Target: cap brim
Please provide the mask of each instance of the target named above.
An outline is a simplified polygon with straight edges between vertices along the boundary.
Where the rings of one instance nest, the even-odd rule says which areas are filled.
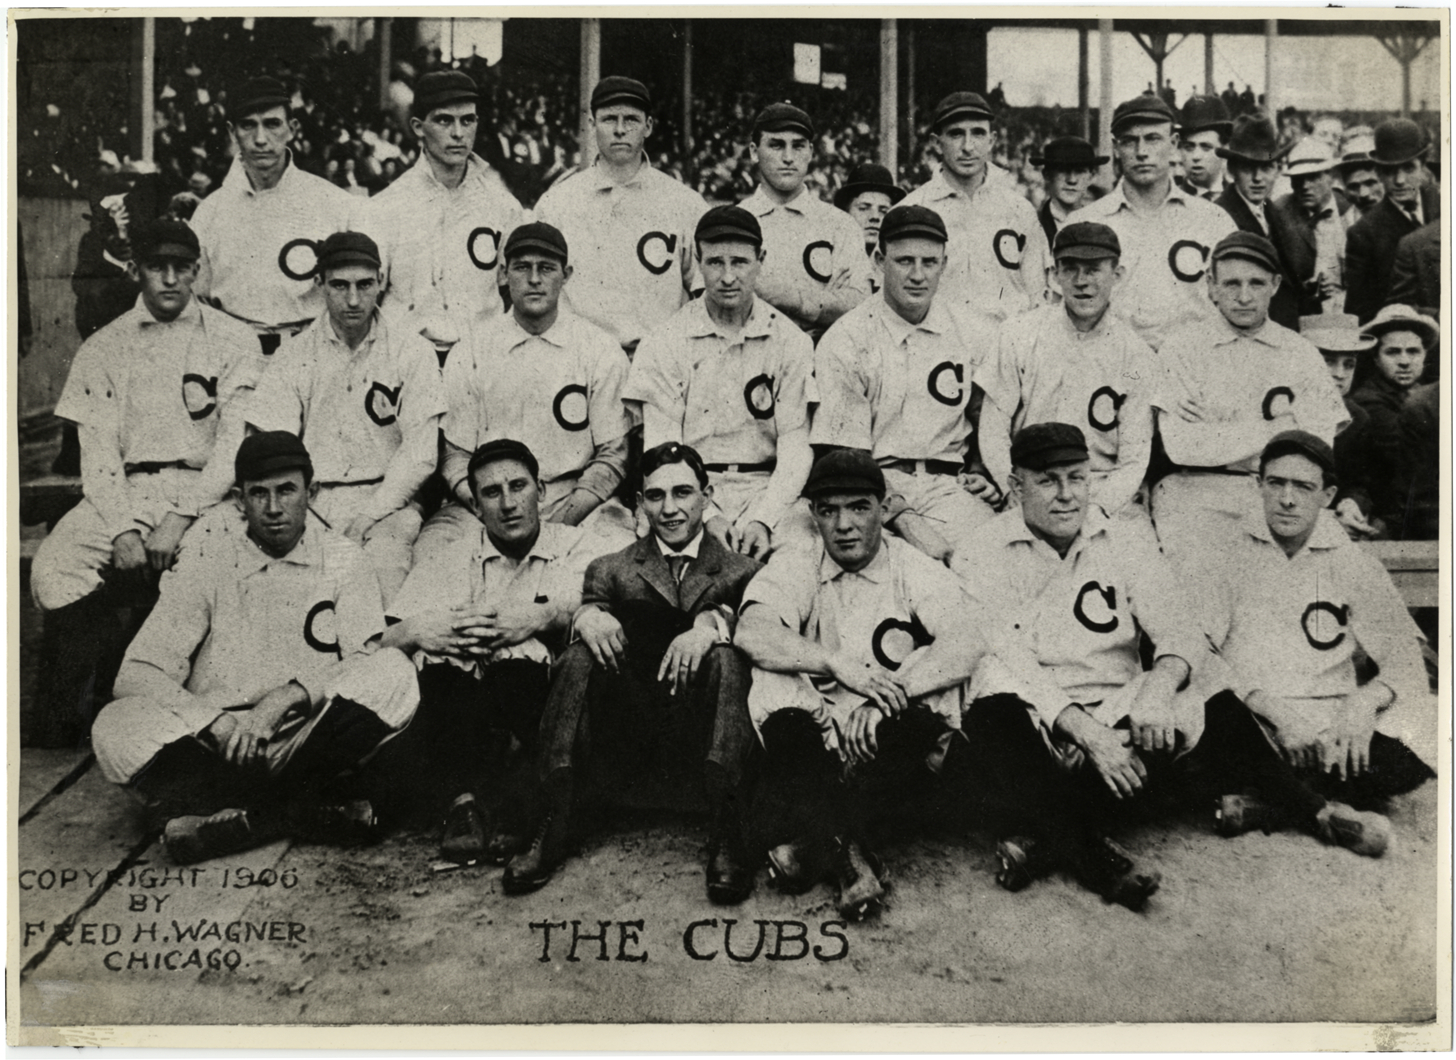
[[[1279,274],[1281,270],[1278,264],[1255,251],[1244,248],[1238,247],[1211,256],[1211,261],[1215,262],[1226,260],[1244,260],[1260,266],[1275,274]]]
[[[320,273],[327,269],[350,264],[363,264],[378,268],[382,267],[380,260],[363,251],[357,250],[343,250],[332,254],[318,261],[318,269]]]
[[[1329,332],[1302,332],[1301,336],[1318,348],[1324,354],[1353,354],[1363,352],[1372,348],[1377,340],[1373,338],[1363,338],[1358,334],[1352,334]]]
[[[812,128],[794,120],[780,120],[758,126],[758,133],[765,133],[791,131],[799,132],[811,139],[815,137],[815,132]]]
[[[1291,163],[1285,171],[1284,175],[1290,178],[1307,175],[1314,175],[1334,170],[1336,162],[1332,160],[1326,163],[1315,162]]]
[[[200,251],[185,244],[173,243],[161,243],[154,246],[142,248],[138,252],[138,258],[142,260],[151,260],[167,258],[191,261],[196,261],[200,259]]]
[[[1384,158],[1371,154],[1371,164],[1378,166],[1399,166],[1418,159],[1424,159],[1430,151],[1429,145],[1415,152],[1392,159]]]
[[[969,119],[976,120],[994,121],[994,116],[990,111],[972,107],[962,107],[951,111],[936,119],[934,129],[937,131],[950,122]]]
[[[597,100],[592,101],[591,106],[592,111],[608,106],[623,104],[631,105],[640,109],[645,113],[650,113],[651,107],[649,101],[638,94],[625,92],[617,92],[603,96]]]
[[[834,194],[834,205],[839,209],[843,210],[860,194],[867,192],[876,192],[888,195],[892,206],[899,203],[908,193],[897,186],[868,183],[845,184]]]
[[[1122,117],[1114,120],[1111,130],[1114,135],[1120,130],[1129,125],[1143,123],[1141,124],[1164,123],[1176,126],[1178,121],[1172,116],[1165,113],[1148,111],[1126,114]]]
[[[307,456],[299,454],[280,454],[260,459],[248,468],[235,468],[235,475],[238,481],[257,481],[263,478],[286,471],[296,470],[313,472],[311,461]]]
[[[737,227],[722,225],[716,225],[703,228],[695,234],[695,240],[701,242],[718,242],[739,241],[761,246],[763,241],[761,235],[756,235]]]
[[[835,492],[856,493],[870,493],[881,499],[885,496],[885,487],[881,484],[876,484],[858,476],[837,476],[806,484],[802,495],[812,497],[825,493]]]
[[[1089,451],[1084,448],[1070,447],[1060,447],[1042,451],[1022,457],[1019,461],[1013,456],[1013,463],[1031,470],[1040,471],[1051,467],[1084,462],[1090,460]]]
[[[1031,164],[1046,171],[1065,171],[1081,169],[1096,169],[1105,165],[1110,161],[1110,157],[1094,155],[1092,158],[1079,160],[1055,160],[1049,161],[1042,157],[1034,157],[1029,160]]]
[[[1092,245],[1079,244],[1052,251],[1054,260],[1059,260],[1063,258],[1072,258],[1078,260],[1093,260],[1116,259],[1121,257],[1120,251],[1105,247]]]
[[[1218,148],[1215,152],[1218,157],[1228,160],[1237,160],[1257,164],[1268,164],[1282,161],[1293,148],[1292,144],[1276,150],[1265,156],[1254,156],[1227,148]]]
[[[546,241],[527,237],[509,245],[503,253],[505,257],[510,258],[524,251],[533,250],[548,254],[565,262],[568,257],[567,252],[560,247]]]
[[[436,108],[462,102],[478,103],[480,98],[479,93],[462,88],[450,89],[429,97],[422,102],[426,113]]]
[[[947,232],[938,230],[928,225],[914,223],[897,227],[887,233],[882,224],[880,235],[881,242],[887,244],[897,240],[911,238],[925,238],[944,243],[948,242]]]
[[[1394,319],[1378,323],[1367,324],[1361,332],[1375,341],[1388,332],[1402,330],[1415,332],[1424,335],[1427,347],[1439,342],[1439,328],[1420,320],[1403,319]]]

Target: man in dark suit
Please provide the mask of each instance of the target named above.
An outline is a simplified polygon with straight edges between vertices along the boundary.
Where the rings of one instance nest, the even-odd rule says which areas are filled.
[[[1087,202],[1091,185],[1099,169],[1110,160],[1108,156],[1099,156],[1090,141],[1077,137],[1058,137],[1047,142],[1042,152],[1031,157],[1030,163],[1043,169],[1046,197],[1038,211],[1038,216],[1050,246],[1053,242],[1057,232],[1071,214]]]
[[[1287,272],[1287,280],[1302,316],[1342,312],[1345,295],[1344,266],[1347,225],[1351,222],[1350,205],[1336,197],[1334,170],[1338,160],[1326,142],[1311,136],[1299,142],[1290,153],[1286,173],[1294,190],[1271,206],[1271,234]]]
[[[1347,309],[1366,323],[1386,304],[1398,247],[1401,239],[1440,217],[1440,189],[1424,163],[1430,145],[1422,128],[1410,119],[1392,119],[1381,123],[1376,130],[1373,160],[1386,191],[1385,198],[1348,232],[1346,253]]]
[[[582,602],[573,622],[576,641],[559,660],[542,720],[540,768],[546,809],[529,850],[510,861],[501,885],[507,893],[527,893],[546,884],[566,857],[574,792],[583,769],[597,790],[619,786],[629,776],[652,776],[682,788],[701,778],[712,820],[707,869],[707,895],[716,902],[733,905],[752,891],[755,867],[748,855],[741,823],[745,775],[756,740],[747,705],[750,668],[731,643],[738,605],[760,562],[730,551],[703,529],[704,510],[713,493],[701,458],[691,447],[668,441],[643,453],[640,503],[652,532],[624,550],[594,560],[586,571]]]
[[[1404,304],[1439,320],[1441,284],[1441,235],[1439,221],[1432,220],[1416,231],[1402,238],[1398,243],[1385,305]]]
[[[1236,119],[1228,146],[1217,149],[1217,155],[1226,160],[1231,182],[1216,201],[1231,217],[1239,230],[1268,238],[1277,246],[1288,237],[1275,234],[1276,226],[1283,224],[1270,215],[1268,200],[1279,171],[1281,160],[1290,148],[1281,146],[1274,124],[1265,114],[1257,111]],[[1297,328],[1299,311],[1291,277],[1285,263],[1281,261],[1282,282],[1270,305],[1269,318],[1292,330]]]
[[[1178,180],[1179,187],[1186,192],[1214,201],[1225,189],[1224,164],[1217,151],[1228,143],[1232,128],[1229,112],[1218,96],[1193,95],[1186,101],[1180,115],[1179,130],[1179,145],[1182,156],[1183,174]]]

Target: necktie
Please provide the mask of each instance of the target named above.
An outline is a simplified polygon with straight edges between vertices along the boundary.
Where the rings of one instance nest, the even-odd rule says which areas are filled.
[[[681,585],[685,569],[689,561],[689,557],[678,554],[666,556],[666,560],[671,574],[676,584]]]

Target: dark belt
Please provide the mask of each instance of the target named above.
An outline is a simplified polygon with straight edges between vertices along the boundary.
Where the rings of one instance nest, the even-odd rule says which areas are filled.
[[[1239,477],[1257,477],[1257,473],[1250,470],[1241,470],[1220,466],[1211,466],[1207,467],[1197,466],[1176,466],[1175,471],[1197,474],[1206,474]]]
[[[885,469],[889,469],[909,474],[916,474],[919,470],[917,465],[923,463],[925,470],[933,474],[950,475],[959,475],[963,469],[963,465],[956,462],[943,460],[928,460],[920,461],[899,459],[890,461],[880,466]]]
[[[374,478],[365,480],[343,481],[321,481],[317,484],[322,488],[328,487],[359,486],[366,486],[379,484],[384,480],[382,475]]]
[[[704,465],[707,471],[716,473],[733,472],[743,473],[748,472],[773,472],[776,468],[776,460],[772,460],[759,463],[739,463],[735,464],[723,463],[709,463]]]
[[[155,474],[170,468],[181,468],[196,470],[184,461],[174,461],[166,462],[155,461],[149,462],[124,463],[124,474],[130,476],[136,474]]]

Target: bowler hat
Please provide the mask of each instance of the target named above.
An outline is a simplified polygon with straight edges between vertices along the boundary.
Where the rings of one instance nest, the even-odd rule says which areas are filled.
[[[868,492],[883,500],[886,488],[883,472],[868,452],[860,449],[841,448],[830,451],[814,462],[802,492],[804,496],[813,497],[826,492]]]
[[[994,120],[994,114],[990,107],[982,96],[973,92],[963,91],[952,93],[943,98],[935,107],[932,118],[932,129],[937,131],[946,123],[956,120]]]
[[[1165,122],[1176,125],[1178,116],[1167,102],[1159,96],[1146,93],[1120,104],[1115,108],[1110,129],[1115,137],[1127,124]]]
[[[1042,422],[1025,426],[1013,436],[1011,444],[1011,461],[1013,466],[1039,471],[1055,466],[1085,461],[1090,458],[1084,434],[1077,426],[1058,422]]]
[[[848,181],[834,194],[834,205],[844,211],[859,194],[869,191],[879,192],[888,195],[892,206],[904,198],[907,192],[896,185],[890,171],[882,166],[870,163],[859,166],[850,172]]]
[[[1180,132],[1185,135],[1207,130],[1214,130],[1227,140],[1231,133],[1232,123],[1225,105],[1218,96],[1202,95],[1190,96],[1183,106],[1179,121]]]
[[[1215,153],[1222,158],[1258,164],[1275,163],[1290,151],[1290,146],[1281,147],[1276,129],[1271,119],[1260,110],[1250,114],[1242,115],[1234,122],[1232,134],[1227,146],[1218,148]]]
[[[1372,159],[1377,165],[1398,166],[1417,158],[1423,158],[1430,147],[1424,130],[1414,121],[1404,118],[1394,118],[1380,123],[1375,129]]]
[[[532,249],[544,252],[560,259],[564,265],[568,260],[568,246],[564,235],[556,227],[544,222],[533,222],[516,227],[508,237],[503,249],[503,256],[508,260],[524,250]]]
[[[1046,143],[1039,154],[1033,154],[1030,159],[1031,164],[1048,171],[1058,170],[1095,169],[1106,164],[1111,159],[1107,156],[1099,156],[1090,142],[1080,137],[1067,136],[1053,139]]]

